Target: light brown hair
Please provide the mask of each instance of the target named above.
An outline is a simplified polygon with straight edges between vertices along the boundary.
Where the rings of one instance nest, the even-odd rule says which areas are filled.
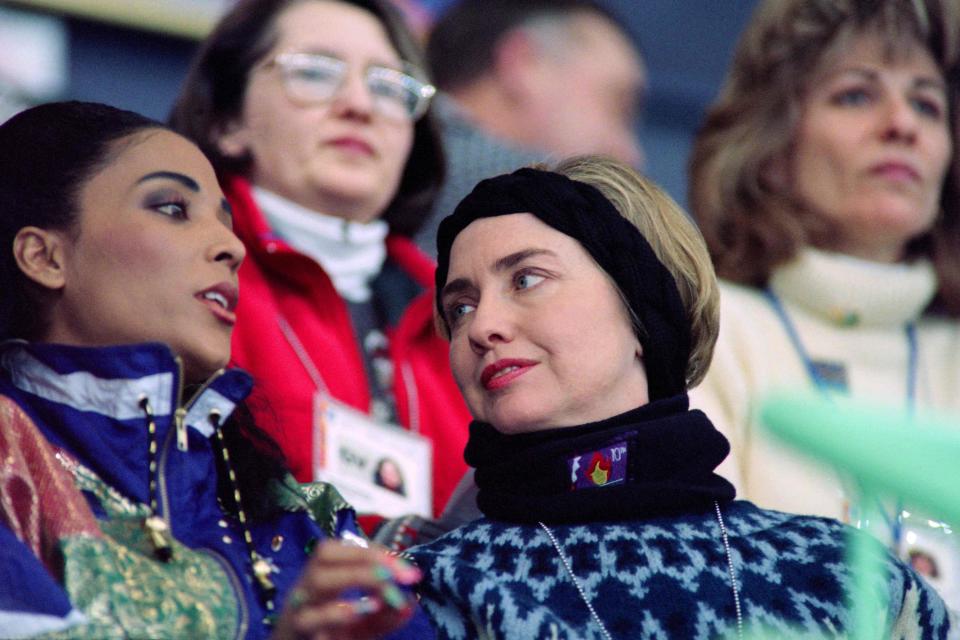
[[[960,4],[955,0],[767,0],[759,6],[737,46],[725,83],[695,140],[689,168],[689,199],[692,212],[707,242],[719,276],[758,288],[766,285],[773,268],[792,259],[803,246],[819,244],[832,232],[825,221],[817,218],[770,178],[767,168],[789,153],[800,115],[800,105],[808,85],[826,60],[847,46],[856,35],[877,34],[893,54],[922,46],[931,54],[948,81],[949,118],[956,118],[958,98],[956,64],[960,35]],[[955,127],[950,127],[955,152],[941,191],[941,212],[932,230],[908,244],[908,256],[928,256],[935,266],[940,284],[935,306],[951,315],[960,316],[960,178]]]
[[[549,169],[566,177],[595,187],[609,200],[620,214],[634,225],[645,238],[660,261],[673,276],[687,315],[691,341],[686,373],[687,389],[696,386],[703,378],[709,367],[719,330],[719,291],[713,266],[703,237],[681,207],[665,192],[650,180],[620,161],[600,156],[582,156],[566,160]]]

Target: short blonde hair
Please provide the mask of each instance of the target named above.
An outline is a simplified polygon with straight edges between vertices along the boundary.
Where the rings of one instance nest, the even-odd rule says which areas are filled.
[[[620,214],[634,225],[645,238],[658,258],[672,275],[685,309],[691,337],[690,352],[685,376],[688,389],[697,385],[704,377],[710,364],[719,329],[719,290],[713,266],[703,237],[680,206],[653,182],[622,162],[601,156],[581,156],[568,159],[548,169],[572,179],[595,187],[609,200]]]

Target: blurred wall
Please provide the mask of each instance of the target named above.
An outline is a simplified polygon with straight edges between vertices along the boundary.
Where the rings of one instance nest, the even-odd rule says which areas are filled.
[[[625,28],[636,36],[649,68],[650,88],[638,129],[648,157],[647,172],[682,203],[686,200],[685,166],[691,140],[705,108],[716,94],[738,35],[755,5],[755,0],[604,0],[611,10],[622,18]],[[131,29],[73,17],[63,17],[67,39],[68,75],[63,97],[104,102],[135,110],[159,119],[165,119],[196,44],[193,40]],[[446,4],[449,0],[419,0],[432,10]]]
[[[607,4],[624,17],[624,23],[635,35],[648,65],[650,89],[639,127],[640,137],[647,153],[647,172],[683,205],[686,201],[686,165],[692,138],[702,119],[705,110],[718,92],[739,34],[749,19],[757,0],[608,0]]]
[[[103,102],[136,111],[163,121],[171,107],[196,46],[196,41],[125,29],[105,24],[69,18],[68,23],[70,59],[67,98]]]

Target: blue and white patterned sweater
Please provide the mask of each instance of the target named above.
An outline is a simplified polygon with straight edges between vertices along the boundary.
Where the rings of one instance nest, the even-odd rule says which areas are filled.
[[[615,639],[638,638],[672,640],[736,637],[736,611],[719,524],[712,510],[702,514],[622,522],[551,526],[555,535],[600,619]],[[545,533],[538,525],[517,525],[481,519],[409,552],[426,575],[421,586],[421,604],[431,618],[440,639],[599,639],[603,637]],[[845,558],[845,536],[853,530],[833,520],[763,510],[748,502],[736,501],[723,508],[747,631],[764,638],[844,638],[849,634],[850,614],[845,603],[852,580]],[[877,592],[889,594],[886,625],[892,639],[947,639],[950,623],[942,600],[913,571],[878,547],[883,569],[877,580]]]

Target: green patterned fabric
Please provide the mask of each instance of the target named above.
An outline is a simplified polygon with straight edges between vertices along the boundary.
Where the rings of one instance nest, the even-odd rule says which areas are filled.
[[[166,563],[157,563],[141,523],[149,513],[147,505],[134,503],[116,492],[91,471],[80,465],[68,464],[77,486],[95,496],[108,516],[99,522],[104,537],[74,536],[59,541],[64,563],[64,586],[74,606],[87,616],[89,623],[50,638],[141,638],[162,639],[243,637],[248,620],[230,582],[236,579],[213,553],[190,549],[173,539],[173,559]]]
[[[69,464],[78,488],[95,496],[108,516],[100,522],[105,538],[73,537],[61,541],[64,564],[64,584],[71,600],[90,620],[89,624],[49,638],[172,638],[232,638],[244,636],[248,622],[246,612],[236,615],[241,603],[230,584],[236,578],[212,552],[192,550],[173,540],[173,560],[160,564],[153,559],[152,548],[141,525],[150,511],[147,505],[134,503],[115,491],[83,465]],[[306,511],[328,535],[334,536],[336,525],[335,513],[350,506],[332,485],[320,482],[300,484],[289,474],[282,483],[275,483],[271,491],[282,509],[292,512]]]
[[[283,491],[278,491],[275,496],[275,500],[285,509],[291,511],[306,510],[321,527],[325,533],[331,536],[336,536],[336,514],[346,509],[352,509],[348,502],[344,499],[333,485],[322,482],[317,482],[297,484],[292,476],[287,476],[287,481]]]
[[[159,563],[152,559],[149,547],[138,521],[112,521],[104,525],[104,540],[86,537],[67,539],[62,544],[65,560],[65,587],[74,605],[90,619],[90,623],[75,631],[77,636],[93,638],[232,638],[243,635],[237,624],[239,602],[219,561],[208,554],[191,550],[174,541],[174,558],[168,563]]]
[[[192,550],[173,540],[173,559],[167,563],[157,563],[141,524],[150,511],[146,505],[134,503],[119,494],[88,469],[79,465],[70,465],[77,487],[96,496],[108,516],[100,522],[104,537],[77,536],[61,540],[60,547],[64,560],[64,586],[73,604],[88,617],[89,623],[65,633],[42,636],[50,640],[63,638],[86,639],[142,638],[146,639],[219,638],[242,638],[249,622],[245,610],[236,615],[241,605],[230,582],[236,579],[212,552]],[[275,498],[283,509],[292,512],[307,511],[330,536],[335,532],[335,512],[350,507],[333,486],[322,482],[300,484],[290,476],[273,487]]]
[[[348,540],[357,537],[354,515],[337,493],[318,484],[302,488],[290,477],[281,476],[258,487],[253,496],[276,507],[244,514],[237,506],[245,496],[223,495],[220,461],[226,454],[204,434],[203,416],[220,424],[249,390],[251,380],[243,371],[229,370],[213,378],[187,408],[178,406],[178,363],[163,344],[89,348],[18,344],[5,346],[0,376],[0,537],[5,555],[0,571],[0,598],[5,602],[0,621],[0,636],[72,638],[235,638],[267,640],[291,590],[297,585],[312,548],[331,533]],[[187,425],[185,448],[179,438],[181,425]],[[187,417],[178,422],[178,408],[187,409]]]

